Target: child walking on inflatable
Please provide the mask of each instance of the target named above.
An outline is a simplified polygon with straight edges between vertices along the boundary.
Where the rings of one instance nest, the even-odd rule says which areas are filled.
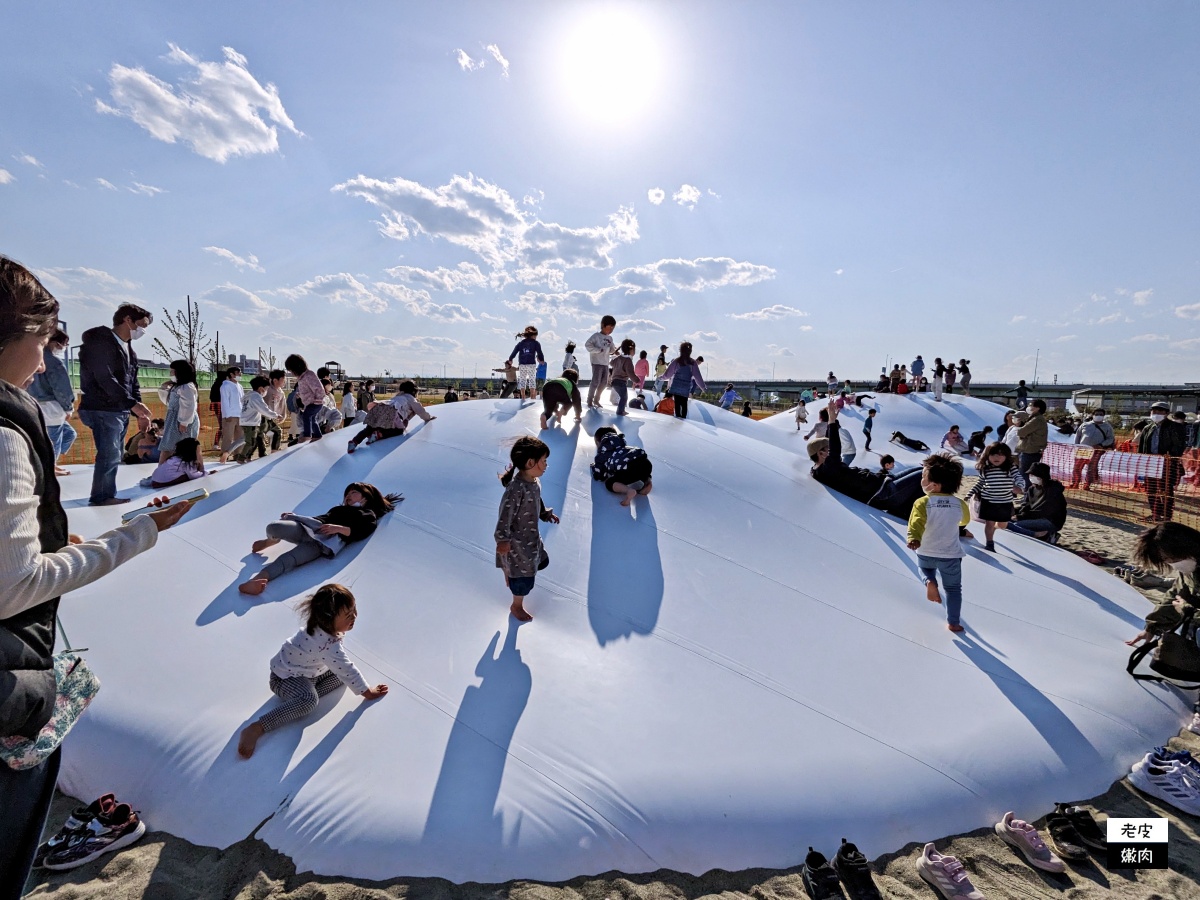
[[[628,447],[624,436],[613,426],[604,426],[596,430],[594,437],[597,453],[591,469],[594,480],[604,481],[606,488],[611,492],[622,495],[621,506],[629,507],[636,495],[649,495],[652,489],[652,464],[643,448]]]
[[[963,471],[962,464],[954,457],[937,452],[924,460],[921,476],[921,486],[926,494],[914,503],[908,522],[908,548],[917,551],[917,563],[926,587],[926,596],[929,601],[942,604],[937,581],[939,572],[946,592],[947,629],[956,633],[964,630],[960,623],[962,597],[961,580],[961,563],[964,553],[960,541],[960,529],[969,524],[970,514],[966,503],[954,495],[960,487]]]
[[[511,353],[507,361],[517,358],[518,370],[517,386],[522,399],[535,399],[537,394],[537,374],[539,364],[545,365],[545,359],[540,343],[537,339],[538,329],[530,324],[522,334],[517,336],[520,340]]]
[[[557,524],[560,518],[542,502],[538,478],[546,471],[550,451],[547,445],[538,439],[529,436],[519,438],[512,447],[509,466],[500,478],[505,491],[500,503],[498,519],[494,534],[496,542],[496,567],[503,571],[506,583],[512,595],[511,614],[520,621],[531,621],[533,617],[524,609],[524,599],[534,587],[536,572],[548,566],[549,558],[541,541],[538,520]]]
[[[366,413],[365,426],[348,444],[347,452],[353,454],[361,442],[365,441],[369,444],[401,435],[405,432],[408,422],[415,416],[426,422],[430,422],[437,418],[429,413],[416,397],[418,388],[412,380],[405,380],[399,385],[397,394],[388,401],[374,402]]]
[[[979,500],[978,519],[985,523],[985,549],[994,552],[994,533],[997,528],[1006,529],[1014,513],[1014,499],[1023,493],[1024,483],[1011,450],[1005,442],[997,441],[987,446],[976,462],[980,477],[967,496],[968,503],[975,497]]]
[[[260,595],[269,582],[318,558],[335,556],[347,544],[365,539],[375,531],[379,518],[394,509],[394,505],[404,498],[397,494],[384,495],[373,485],[356,481],[345,488],[343,503],[316,517],[300,516],[292,512],[283,513],[279,519],[266,527],[267,537],[253,543],[252,552],[259,553],[283,540],[296,545],[266,566],[253,578],[239,586],[239,592],[250,595]]]
[[[342,644],[343,636],[354,627],[357,615],[355,597],[349,589],[339,584],[329,584],[323,586],[297,607],[306,620],[305,627],[283,645],[270,664],[270,690],[284,702],[242,730],[237,753],[248,760],[253,754],[258,742],[266,733],[306,717],[314,711],[319,699],[343,684],[366,701],[378,700],[388,693],[387,684],[379,684],[372,688],[346,654]]]

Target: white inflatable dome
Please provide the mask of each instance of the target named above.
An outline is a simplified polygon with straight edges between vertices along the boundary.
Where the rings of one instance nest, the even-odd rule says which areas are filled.
[[[82,799],[113,790],[140,809],[151,826],[215,848],[255,835],[294,860],[299,871],[359,877],[440,876],[456,881],[559,880],[589,873],[794,866],[809,844],[831,851],[845,835],[870,855],[992,823],[1008,808],[1032,819],[1062,801],[1102,792],[1147,748],[1173,734],[1188,705],[1173,690],[1134,682],[1124,673],[1125,639],[1138,630],[1146,603],[1133,589],[1065,551],[1005,533],[992,555],[971,544],[965,564],[964,634],[948,633],[942,609],[926,601],[900,523],[813,482],[805,455],[761,438],[774,428],[698,403],[688,422],[653,413],[587,413],[582,425],[543,433],[552,453],[542,492],[563,522],[542,526],[551,560],[526,603],[536,621],[518,628],[492,554],[500,471],[514,437],[537,433],[538,406],[483,399],[435,408],[438,420],[348,456],[344,433],[206,479],[213,494],[147,553],[62,604],[63,623],[104,683],[101,693],[66,742],[61,787]],[[352,587],[361,613],[345,644],[370,681],[390,683],[390,696],[371,704],[340,690],[325,699],[310,722],[266,735],[249,762],[235,755],[240,729],[277,702],[268,689],[268,661],[299,626],[292,602],[331,580]],[[260,599],[240,596],[235,587],[262,564],[248,547],[283,510],[320,514],[358,479],[407,496],[371,539],[273,582]],[[614,421],[654,459],[654,493],[626,510],[589,475],[594,428]],[[63,480],[74,531],[95,535],[113,525],[120,510],[86,508],[87,470]],[[911,425],[931,445],[944,427]],[[123,466],[121,478],[132,484],[149,469]],[[886,402],[876,429],[893,428]]]

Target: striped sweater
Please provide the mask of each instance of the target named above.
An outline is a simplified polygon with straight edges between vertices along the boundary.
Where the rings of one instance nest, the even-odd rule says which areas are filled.
[[[1007,470],[1000,467],[989,466],[982,471],[978,480],[969,493],[968,498],[977,497],[985,501],[996,503],[1012,502],[1017,491],[1023,490],[1024,483],[1019,471],[1015,465]]]

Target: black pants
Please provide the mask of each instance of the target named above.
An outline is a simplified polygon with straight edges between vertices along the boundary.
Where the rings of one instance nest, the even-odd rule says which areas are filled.
[[[1163,478],[1146,478],[1145,482],[1152,521],[1157,522],[1168,522],[1172,520],[1175,500],[1175,486],[1182,472],[1179,458],[1164,456]]]
[[[499,398],[504,399],[512,395],[516,386],[516,381],[508,381],[506,380],[504,384]]]
[[[553,415],[560,406],[566,406],[571,404],[571,397],[563,386],[557,383],[551,383],[546,385],[541,394],[543,402],[544,414],[548,416]]]
[[[4,810],[0,814],[0,900],[19,900],[28,877],[52,800],[62,754],[60,748],[37,768],[17,772],[0,762],[0,796]]]
[[[921,483],[922,469],[918,468],[907,472],[898,477],[886,479],[878,491],[868,502],[871,507],[883,510],[900,518],[907,520],[911,514],[913,505],[924,493]]]
[[[356,446],[366,440],[373,434],[378,434],[377,440],[381,440],[396,437],[403,434],[405,429],[401,428],[397,429],[379,428],[364,427],[350,442]]]
[[[687,410],[688,396],[671,394],[674,405],[674,414],[676,418],[687,419]]]

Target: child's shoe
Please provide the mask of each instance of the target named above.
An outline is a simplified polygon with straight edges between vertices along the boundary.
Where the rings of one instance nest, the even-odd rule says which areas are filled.
[[[991,552],[995,552],[995,547],[994,542],[988,541],[985,545],[985,550]]]
[[[974,888],[963,866],[954,856],[937,853],[933,843],[927,843],[917,861],[917,874],[946,900],[986,900],[985,896]]]
[[[845,898],[840,888],[838,874],[831,866],[824,855],[810,847],[801,871],[803,885],[810,898],[814,900],[833,900],[833,898]]]
[[[950,632],[956,633],[960,633],[964,631],[964,627],[959,624],[948,623],[947,627]]]
[[[35,868],[41,868],[46,857],[64,848],[70,841],[83,833],[91,821],[103,813],[111,813],[116,805],[115,795],[109,792],[85,807],[76,807],[58,832],[38,847],[33,864]]]
[[[868,861],[855,845],[844,838],[831,863],[852,900],[884,900],[873,880]]]
[[[104,854],[127,846],[137,841],[145,834],[146,826],[128,804],[120,803],[107,813],[102,813],[92,820],[80,834],[67,842],[66,846],[47,856],[43,864],[47,870],[65,870],[84,865]]]
[[[1065,864],[1047,846],[1035,828],[1026,822],[1014,817],[1014,813],[1010,811],[995,826],[995,831],[1000,838],[1020,852],[1033,867],[1052,873],[1061,873],[1065,871]]]
[[[352,440],[348,442],[347,450],[348,454],[353,454],[358,446],[355,441]]]

